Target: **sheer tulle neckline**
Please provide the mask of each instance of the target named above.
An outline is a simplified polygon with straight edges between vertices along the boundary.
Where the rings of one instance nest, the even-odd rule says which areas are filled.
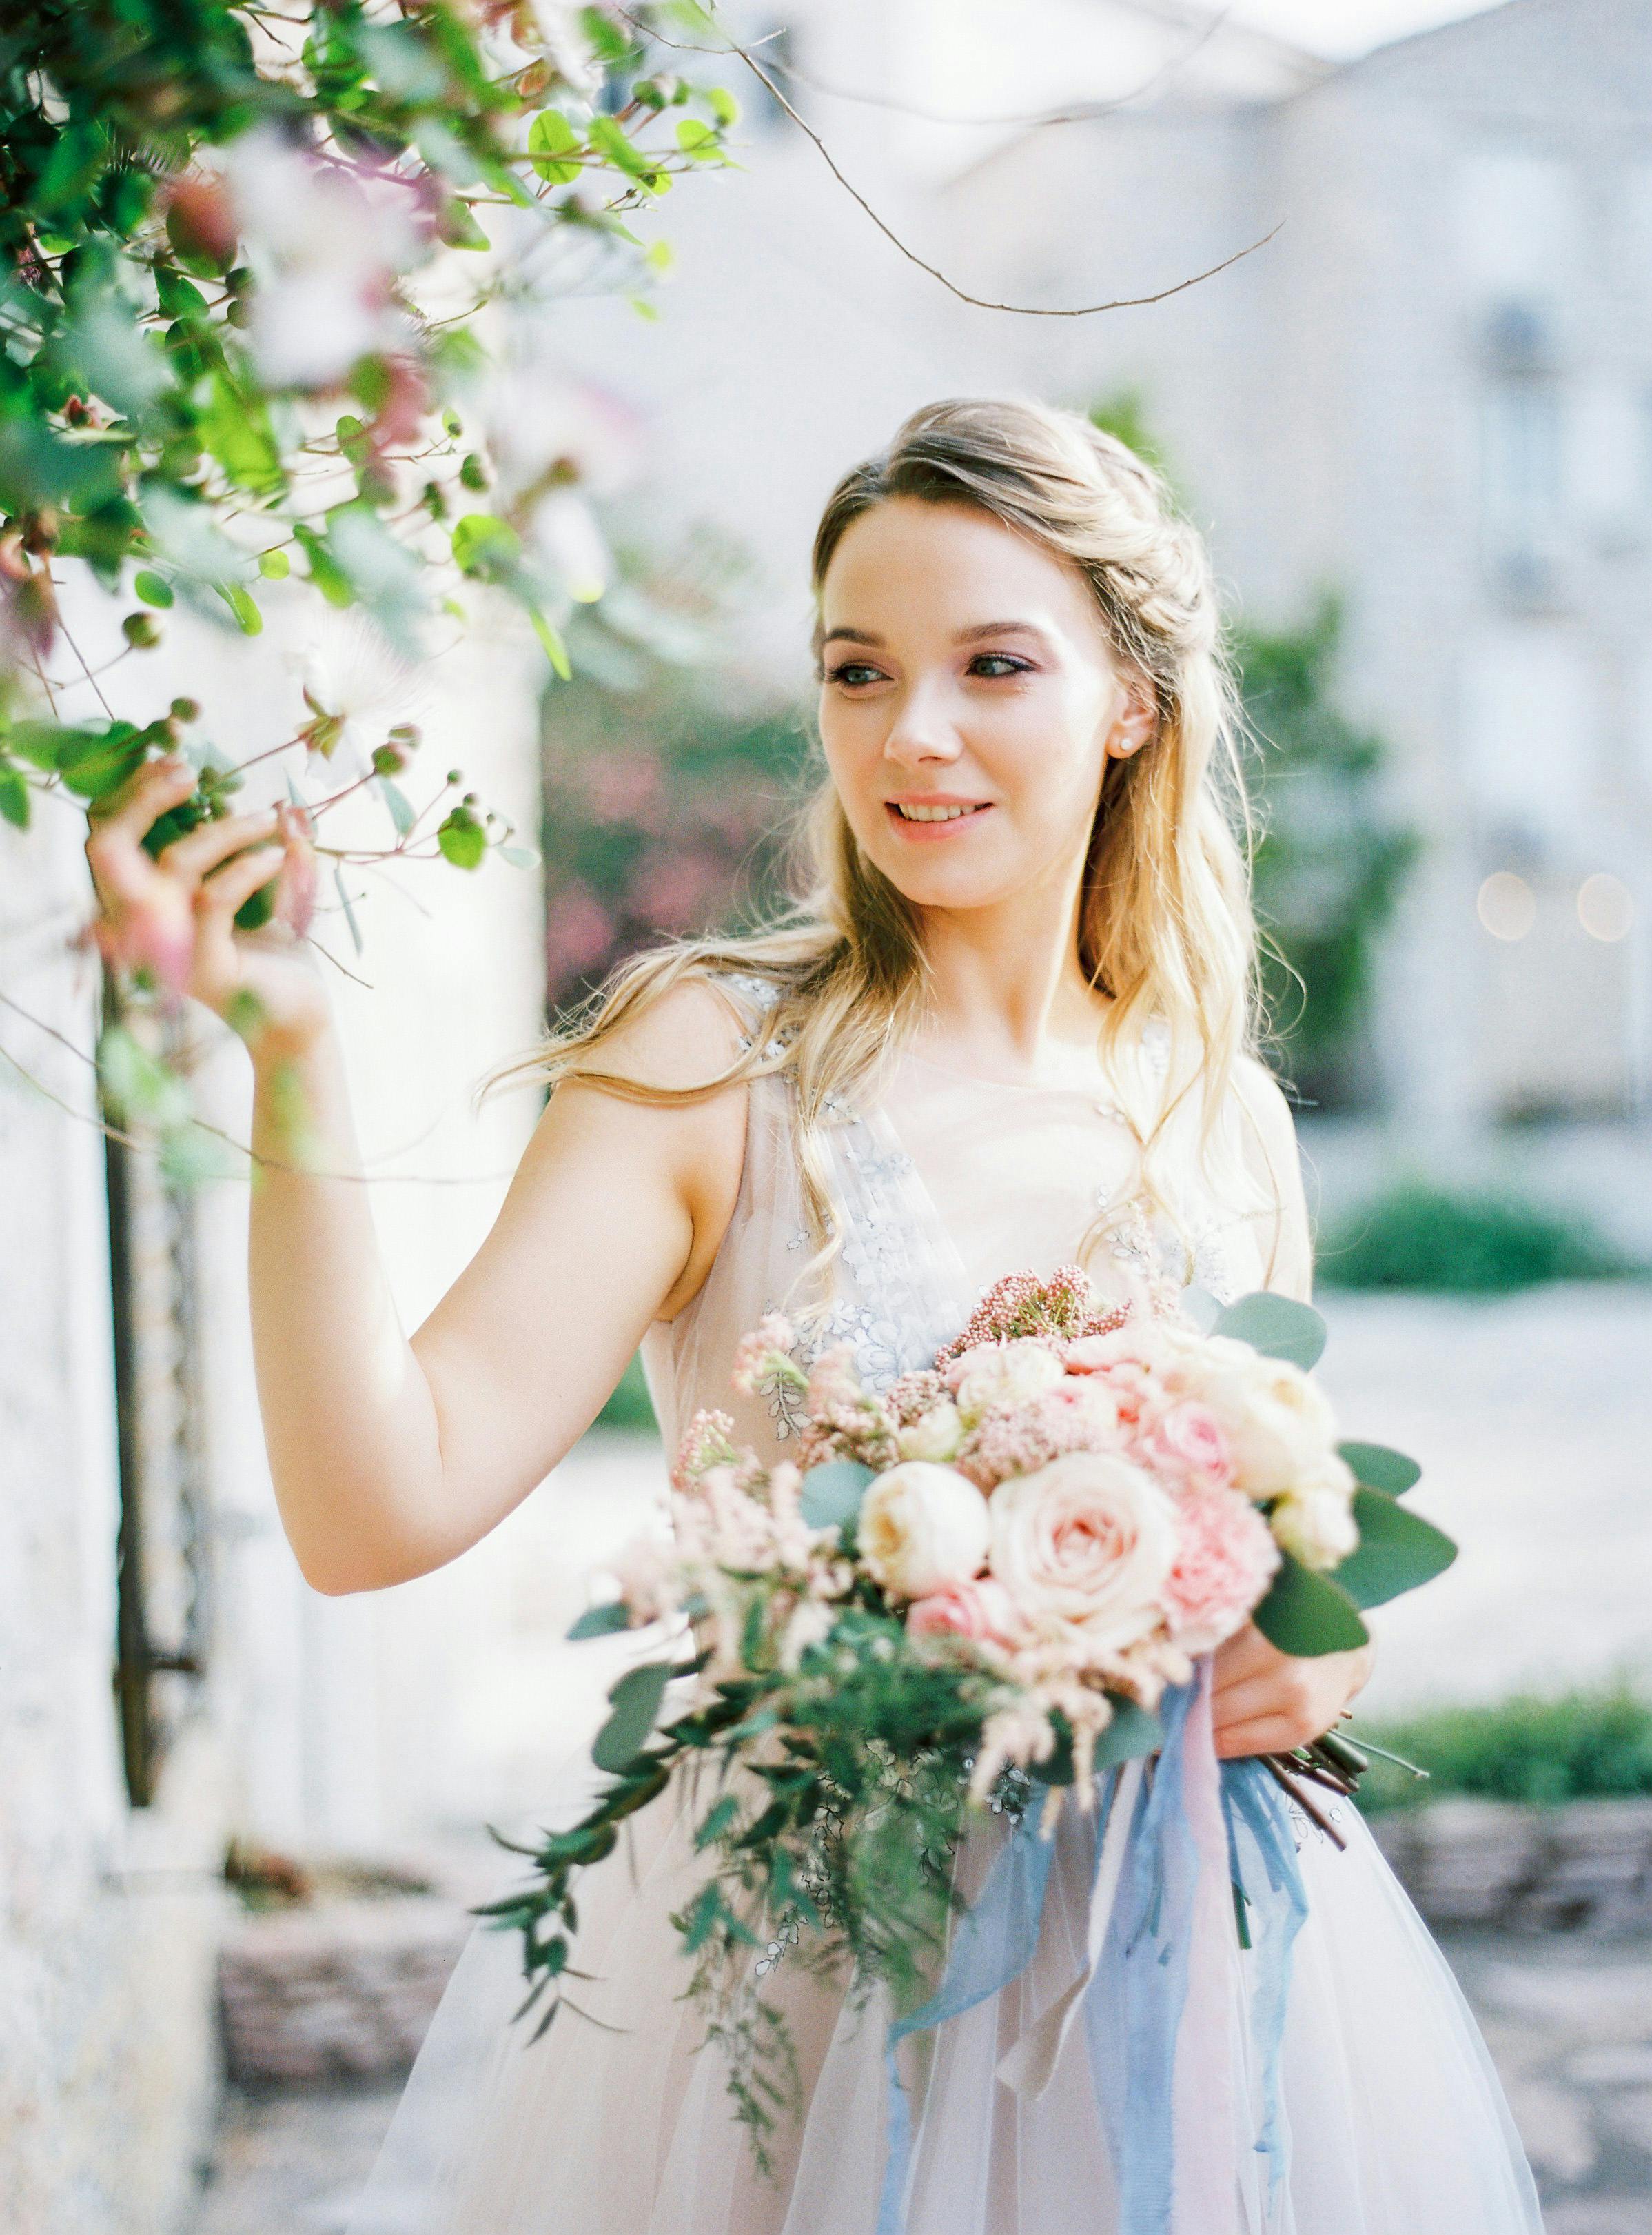
[[[1116,1106],[1107,1077],[1098,1060],[1074,1053],[1062,1060],[1069,1075],[1011,1079],[993,1078],[937,1060],[910,1047],[901,1050],[896,1068],[908,1064],[957,1085],[1010,1093],[1076,1093],[1095,1100],[1104,1098],[1109,1109]]]

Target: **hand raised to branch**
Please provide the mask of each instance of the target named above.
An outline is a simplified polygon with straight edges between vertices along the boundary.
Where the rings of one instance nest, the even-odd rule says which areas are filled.
[[[314,860],[301,815],[281,807],[206,820],[152,855],[144,841],[162,816],[190,796],[196,773],[180,760],[147,762],[124,786],[92,806],[86,853],[101,908],[93,929],[106,958],[115,967],[144,971],[167,993],[192,995],[232,1026],[258,1053],[302,1050],[323,1030],[329,1016],[323,985],[302,938],[314,884]],[[278,878],[274,910],[264,927],[251,931],[237,928],[236,911]]]

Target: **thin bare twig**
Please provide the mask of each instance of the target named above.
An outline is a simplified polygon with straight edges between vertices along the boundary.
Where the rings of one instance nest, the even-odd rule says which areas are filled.
[[[225,1131],[193,1114],[188,1124],[217,1139],[259,1168],[320,1179],[352,1181],[361,1184],[411,1183],[427,1186],[466,1186],[495,1183],[513,1177],[513,1170],[479,1175],[426,1175],[329,1170],[291,1163],[258,1150]],[[47,1085],[10,1049],[0,1042],[0,1058],[9,1063],[26,1084],[58,1108],[123,1146],[142,1154],[158,1154],[156,1141],[126,1131],[101,1115],[76,1106]],[[95,1072],[95,1059],[57,1028],[0,991],[0,1001],[31,1026],[47,1035]],[[439,1118],[412,1141],[384,1153],[380,1161],[389,1161],[421,1144],[434,1130]]]
[[[672,50],[728,56],[741,61],[817,150],[839,185],[902,256],[939,283],[951,296],[970,306],[1020,316],[1055,318],[1082,318],[1121,309],[1153,305],[1211,278],[1269,244],[1283,227],[1283,220],[1260,238],[1213,265],[1170,286],[1138,297],[1116,298],[1081,306],[1024,305],[981,298],[969,292],[908,246],[844,174],[822,138],[801,115],[748,49],[731,39],[724,49],[707,48],[671,39],[621,8],[616,10],[642,35]]]
[[[775,57],[766,58],[780,75],[829,97],[946,126],[1044,128],[1100,119],[1136,104],[1183,69],[1199,53],[1231,15],[1231,6],[1224,6],[1207,21],[1188,48],[1167,59],[1129,92],[1109,100],[1079,104],[1065,108],[1029,113],[988,115],[941,111],[859,89],[828,84]]]

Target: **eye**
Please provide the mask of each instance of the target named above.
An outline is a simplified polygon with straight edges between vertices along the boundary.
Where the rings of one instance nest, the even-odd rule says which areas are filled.
[[[844,687],[852,689],[882,679],[881,672],[865,663],[852,661],[846,661],[827,670],[827,680]]]
[[[969,672],[992,679],[1033,672],[1034,663],[1011,655],[998,653],[982,653],[971,660]]]

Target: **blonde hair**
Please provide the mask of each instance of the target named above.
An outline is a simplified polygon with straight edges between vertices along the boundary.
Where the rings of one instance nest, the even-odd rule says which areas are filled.
[[[1078,415],[1028,400],[956,399],[928,404],[904,422],[887,450],[844,475],[827,501],[813,545],[813,577],[817,600],[842,535],[865,512],[896,497],[971,507],[1029,537],[1084,575],[1119,665],[1150,686],[1156,717],[1150,739],[1129,758],[1107,758],[1084,874],[1078,930],[1079,958],[1090,983],[1108,997],[1099,1046],[1141,1148],[1144,1191],[1187,1238],[1175,1189],[1157,1173],[1166,1125],[1197,1089],[1199,1155],[1218,1196],[1246,1184],[1243,1165],[1222,1143],[1219,1121],[1257,1030],[1256,933],[1250,902],[1240,722],[1208,554],[1160,475],[1121,442]],[[842,1243],[822,1137],[834,1104],[852,1104],[921,1019],[927,983],[919,913],[860,849],[829,779],[811,801],[802,828],[803,892],[775,922],[747,934],[675,941],[621,965],[593,1006],[522,1065],[552,1082],[574,1077],[625,1098],[657,1103],[691,1100],[731,1083],[784,1067],[793,1078],[795,1144],[819,1268]],[[691,1088],[649,1086],[604,1065],[603,1052],[622,1031],[686,978],[753,975],[775,988],[767,1021],[726,1071]]]

